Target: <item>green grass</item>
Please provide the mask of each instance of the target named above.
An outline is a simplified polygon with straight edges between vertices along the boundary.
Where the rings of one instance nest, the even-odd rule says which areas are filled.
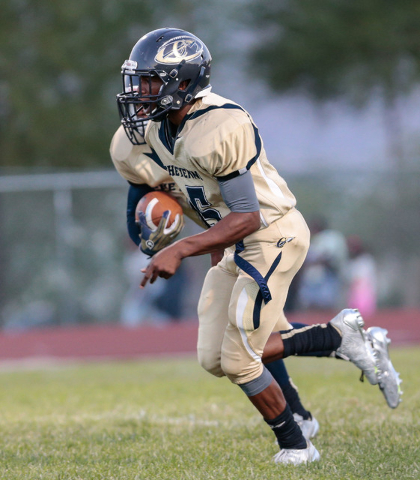
[[[419,380],[420,348],[392,349],[394,364],[403,377],[404,402],[395,410],[389,409],[377,387],[358,381],[358,369],[345,362],[327,359],[291,359],[286,363],[306,405],[319,420],[322,429],[314,442],[321,454],[321,462],[307,466],[283,467],[274,465],[270,460],[276,451],[273,435],[241,391],[224,379],[217,379],[202,371],[194,359],[180,359],[76,365],[28,371],[22,370],[0,372],[2,391],[0,398],[0,479],[55,479],[119,479],[175,480],[180,479],[224,480],[261,479],[420,479],[420,384]]]

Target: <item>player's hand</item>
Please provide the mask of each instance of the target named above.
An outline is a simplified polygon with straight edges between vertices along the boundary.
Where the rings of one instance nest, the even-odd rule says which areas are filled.
[[[157,228],[153,230],[148,226],[145,216],[143,212],[139,212],[139,221],[141,230],[140,237],[141,241],[140,244],[140,248],[142,252],[150,256],[154,255],[165,247],[170,244],[173,239],[180,233],[184,225],[184,221],[183,216],[176,215],[175,219],[171,226],[167,228],[167,224],[171,213],[170,209],[164,212]]]
[[[178,252],[177,246],[178,242],[172,246],[170,246],[159,252],[151,259],[151,261],[147,267],[141,270],[145,274],[140,284],[140,288],[144,288],[149,280],[152,285],[158,277],[168,279],[174,274],[181,264],[182,258]]]

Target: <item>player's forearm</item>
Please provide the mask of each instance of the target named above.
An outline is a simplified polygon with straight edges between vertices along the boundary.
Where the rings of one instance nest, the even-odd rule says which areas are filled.
[[[260,217],[259,210],[255,212],[241,213],[232,212],[207,231],[182,239],[174,244],[177,253],[181,259],[183,258],[217,252],[233,245],[247,236],[257,231],[260,227]]]

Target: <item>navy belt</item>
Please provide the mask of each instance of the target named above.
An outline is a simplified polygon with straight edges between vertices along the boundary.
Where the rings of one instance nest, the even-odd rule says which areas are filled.
[[[244,251],[245,248],[242,240],[236,244],[236,249],[234,254],[234,258],[235,264],[256,281],[260,289],[262,297],[266,304],[272,299],[272,297],[265,278],[261,275],[259,271],[246,260],[242,258],[239,254]]]

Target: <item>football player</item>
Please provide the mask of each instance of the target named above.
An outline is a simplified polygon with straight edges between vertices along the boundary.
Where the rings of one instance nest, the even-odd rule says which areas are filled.
[[[200,365],[215,376],[226,376],[242,389],[273,431],[281,448],[274,458],[275,463],[298,464],[319,460],[320,455],[310,440],[305,439],[278,384],[264,365],[281,358],[317,351],[335,351],[355,364],[373,385],[379,384],[389,404],[397,406],[400,399],[399,379],[388,356],[386,331],[380,328],[364,331],[364,322],[357,310],[345,309],[328,323],[293,329],[282,312],[291,280],[302,265],[309,246],[309,230],[285,181],[268,161],[259,132],[251,117],[240,105],[211,92],[210,79],[211,55],[204,43],[191,33],[175,28],[162,28],[149,33],[139,40],[122,66],[123,90],[117,97],[123,126],[134,141],[138,119],[145,115],[150,119],[145,139],[175,182],[208,227],[207,231],[178,240],[155,254],[143,272],[142,288],[159,277],[168,278],[173,275],[184,258],[225,250],[222,260],[207,273],[198,305],[199,322],[198,353]],[[142,237],[149,235],[147,224],[142,222]]]
[[[145,244],[145,238],[141,236],[140,224],[135,219],[135,209],[140,199],[147,193],[154,190],[159,190],[167,192],[174,196],[181,205],[185,214],[202,228],[208,228],[197,213],[190,205],[182,192],[160,163],[158,158],[144,140],[144,133],[147,120],[139,118],[137,122],[137,127],[131,132],[137,138],[134,144],[121,125],[111,140],[110,152],[111,158],[117,171],[129,184],[127,203],[127,227],[130,238],[147,255],[152,256],[158,251],[155,247],[151,249]],[[266,365],[279,384],[297,422],[306,438],[313,438],[318,433],[319,423],[302,404],[296,387],[290,379],[282,358]],[[162,248],[170,243],[180,232],[183,226],[182,221],[172,225],[166,232],[164,227],[167,219],[163,219],[160,226],[154,231],[149,231],[148,239]],[[211,265],[215,266],[222,258],[224,252],[216,252],[211,255]]]

